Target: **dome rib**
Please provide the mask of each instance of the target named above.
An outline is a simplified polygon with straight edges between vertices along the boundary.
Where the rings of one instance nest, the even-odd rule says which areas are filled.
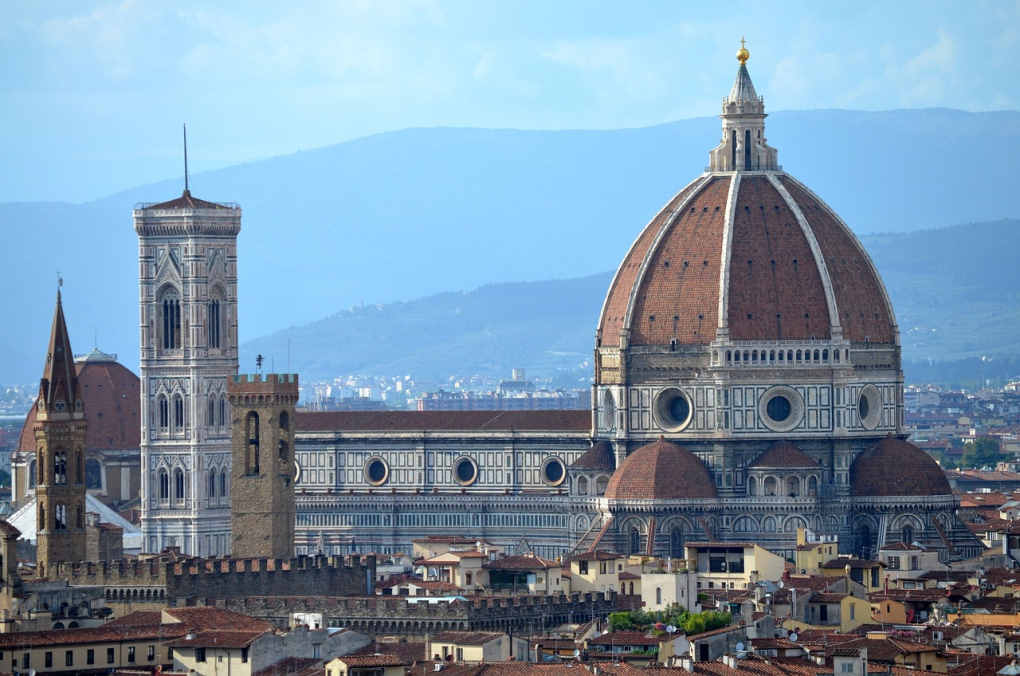
[[[799,206],[782,183],[771,173],[767,178],[771,184],[784,200],[787,206],[795,216],[812,252],[825,294],[829,315],[830,333],[834,338],[842,334],[837,303],[828,269],[813,230],[808,222]]]
[[[668,344],[674,338],[681,343],[709,343],[716,338],[717,317],[712,316],[718,292],[715,282],[717,275],[715,267],[721,259],[721,249],[724,200],[730,186],[730,177],[715,176],[706,181],[679,206],[674,216],[660,231],[648,251],[630,292],[623,328],[630,330],[631,344]]]
[[[696,455],[677,445],[661,438],[655,442],[639,448],[626,458],[612,476],[606,488],[605,497],[609,499],[625,500],[634,499],[642,500],[651,499],[665,500],[717,498],[715,484],[706,466]]]
[[[624,317],[628,312],[631,292],[634,287],[638,271],[653,241],[653,235],[658,233],[664,221],[671,219],[688,198],[693,196],[708,180],[708,176],[702,175],[692,180],[667,203],[640,232],[617,269],[603,303],[598,325],[597,345],[618,347],[620,331],[624,328]]]
[[[732,234],[735,217],[734,208],[735,201],[734,196],[739,193],[741,178],[740,172],[735,172],[731,180],[727,197],[724,217],[725,221],[723,233],[719,277],[719,291],[717,323],[717,334],[728,336],[729,328],[729,299],[730,269],[732,249]]]

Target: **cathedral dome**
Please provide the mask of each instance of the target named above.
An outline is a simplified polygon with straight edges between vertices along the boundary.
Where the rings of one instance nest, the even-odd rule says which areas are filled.
[[[898,344],[898,330],[887,292],[869,256],[851,230],[830,207],[804,185],[780,169],[776,150],[767,144],[764,132],[764,103],[755,91],[745,64],[741,63],[733,89],[723,102],[723,139],[710,154],[710,169],[678,192],[639,234],[617,270],[601,310],[596,347],[706,345],[720,338],[736,341],[843,340],[862,343]]]
[[[941,468],[930,455],[913,444],[894,437],[888,437],[878,442],[874,447],[857,458],[851,468],[850,477],[853,495],[864,497],[909,496],[931,496],[952,494],[952,490]]]
[[[86,445],[87,450],[136,450],[140,448],[140,382],[138,376],[116,361],[116,356],[95,350],[76,358],[74,364],[87,422]],[[18,445],[18,451],[35,452],[35,439],[33,428],[36,418],[37,404],[33,404],[22,428]]]
[[[707,468],[697,456],[673,443],[661,439],[638,449],[627,457],[610,479],[605,494],[605,498],[622,500],[633,499],[658,499],[665,500],[695,498],[717,498],[715,485]]]
[[[806,454],[791,442],[783,441],[775,443],[753,462],[749,467],[756,468],[818,468],[818,462]]]

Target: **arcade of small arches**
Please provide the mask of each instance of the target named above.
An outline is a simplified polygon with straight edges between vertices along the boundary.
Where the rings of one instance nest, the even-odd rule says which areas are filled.
[[[184,506],[187,502],[190,479],[190,472],[182,467],[176,467],[172,469],[162,467],[157,471],[158,499],[159,504],[165,507],[172,506]],[[204,489],[208,507],[229,506],[229,470],[225,467],[210,467],[205,474],[206,479]]]
[[[166,598],[166,593],[165,588],[159,587],[135,587],[133,588],[106,588],[104,592],[105,600],[115,602],[144,602],[148,601],[155,602],[163,602]]]
[[[819,489],[820,481],[818,472],[807,474],[779,474],[774,470],[760,470],[752,468],[749,472],[746,484],[748,496],[777,497],[817,497]]]
[[[180,291],[173,284],[168,284],[163,287],[158,295],[157,305],[159,316],[156,342],[161,352],[176,352],[185,346],[187,332],[182,330],[182,307]],[[212,349],[221,349],[225,343],[223,336],[225,295],[223,289],[218,286],[210,288],[208,299],[199,304],[205,309],[202,318],[205,322],[205,330],[202,336],[205,340],[205,347]],[[184,307],[183,314],[187,314],[187,307]]]

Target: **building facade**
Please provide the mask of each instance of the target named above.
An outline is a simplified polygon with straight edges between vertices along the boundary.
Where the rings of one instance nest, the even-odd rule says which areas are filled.
[[[227,378],[237,374],[237,294],[236,239],[240,230],[241,212],[239,206],[214,203],[194,198],[186,189],[180,198],[156,204],[141,205],[132,212],[139,243],[140,359],[141,373],[141,464],[144,478],[141,487],[143,550],[155,552],[171,545],[190,555],[224,555],[230,553],[230,517],[231,415],[226,392]]]
[[[747,68],[748,52],[741,48],[736,79],[722,106],[722,136],[706,171],[681,190],[638,235],[611,282],[597,327],[592,407],[583,419],[567,412],[520,412],[511,425],[497,412],[366,412],[355,414],[298,413],[297,552],[409,551],[413,538],[453,531],[505,546],[510,553],[526,546],[545,557],[604,548],[627,553],[683,557],[685,541],[752,541],[793,559],[798,528],[838,537],[842,551],[869,555],[889,541],[922,542],[947,558],[973,556],[981,547],[956,517],[957,502],[941,469],[926,453],[905,441],[899,329],[886,290],[871,260],[848,226],[817,196],[778,165],[778,151],[766,142],[764,100],[757,95]]]

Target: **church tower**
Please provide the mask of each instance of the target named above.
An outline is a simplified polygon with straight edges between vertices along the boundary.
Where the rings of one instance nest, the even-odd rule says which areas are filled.
[[[162,203],[139,205],[132,214],[139,241],[139,279],[141,396],[142,527],[144,551],[157,552],[174,545],[188,555],[219,556],[230,554],[230,415],[226,392],[227,379],[237,374],[237,269],[236,242],[241,222],[241,207],[197,199],[186,188],[179,198]]]
[[[720,145],[710,151],[710,171],[716,172],[729,171],[753,171],[778,170],[777,150],[767,145],[765,134],[765,122],[764,99],[757,95],[746,65],[750,55],[741,39],[742,45],[736,56],[740,64],[735,81],[728,96],[722,101],[722,137]]]
[[[33,429],[36,443],[37,557],[39,576],[44,578],[55,562],[85,560],[85,516],[84,457],[87,425],[72,353],[62,307],[59,289],[43,375],[40,382],[36,419]]]
[[[297,374],[237,375],[228,384],[228,395],[233,413],[232,430],[232,512],[233,534],[232,551],[235,558],[292,558],[294,550],[295,506],[294,485],[294,410],[299,397]]]

